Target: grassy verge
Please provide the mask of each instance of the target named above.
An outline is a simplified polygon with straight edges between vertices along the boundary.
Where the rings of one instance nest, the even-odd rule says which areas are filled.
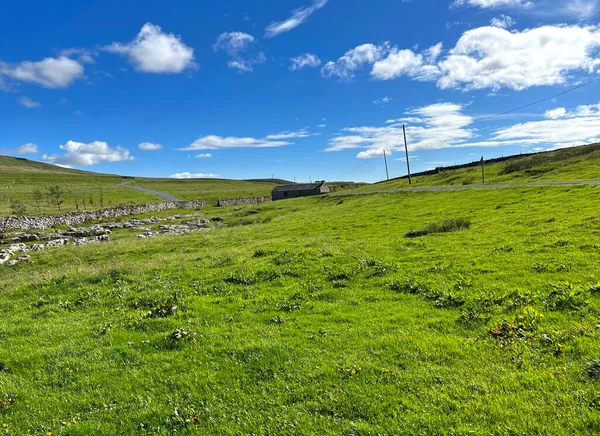
[[[9,434],[362,434],[514,434],[593,435],[600,431],[599,331],[600,221],[596,205],[599,186],[579,186],[455,192],[439,192],[310,198],[238,208],[206,209],[207,217],[218,214],[225,227],[208,232],[138,241],[125,232],[116,232],[111,243],[99,246],[65,247],[32,256],[34,263],[1,269],[0,293],[0,428]],[[412,239],[404,237],[407,232],[457,216],[470,219],[470,228]]]

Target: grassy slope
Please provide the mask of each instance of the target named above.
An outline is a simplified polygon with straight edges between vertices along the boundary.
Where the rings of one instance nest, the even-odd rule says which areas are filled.
[[[214,204],[219,199],[224,199],[241,197],[262,196],[269,196],[272,190],[277,184],[270,181],[248,181],[213,179],[196,179],[186,180],[164,179],[136,179],[135,184],[151,190],[168,193],[178,198],[185,200],[202,199]]]
[[[30,215],[59,213],[57,208],[46,201],[38,207],[34,202],[33,191],[38,188],[45,194],[47,186],[61,186],[65,192],[63,212],[76,211],[74,198],[75,194],[86,198],[86,209],[91,210],[100,208],[100,186],[102,190],[105,207],[127,204],[149,203],[161,201],[158,197],[118,185],[124,181],[131,181],[137,185],[161,192],[166,192],[184,200],[203,199],[213,203],[222,198],[228,198],[269,195],[276,184],[271,181],[257,181],[217,180],[212,179],[198,180],[150,179],[134,179],[63,168],[38,162],[10,157],[0,156],[0,216],[12,215],[11,201],[18,200],[26,205],[26,213]],[[93,205],[88,204],[91,195]]]
[[[11,215],[10,202],[16,200],[22,201],[25,205],[27,214],[49,214],[58,213],[57,207],[43,203],[39,209],[34,203],[33,190],[38,189],[45,193],[48,186],[61,186],[65,192],[65,203],[62,207],[63,211],[75,211],[74,194],[85,196],[87,209],[100,209],[100,186],[102,186],[102,194],[105,207],[114,206],[123,204],[157,202],[157,197],[117,185],[125,180],[121,176],[106,175],[89,172],[63,168],[52,165],[4,156],[0,156],[0,216]],[[89,196],[93,199],[93,205],[89,205]]]
[[[245,207],[206,211],[223,217],[230,227],[203,233],[141,241],[116,232],[107,245],[61,248],[34,255],[34,264],[2,269],[0,276],[0,405],[0,420],[8,434],[266,434],[359,434],[594,435],[600,431],[600,381],[588,375],[589,361],[600,358],[598,332],[600,294],[588,293],[586,305],[577,303],[577,293],[598,283],[600,219],[597,208],[598,186],[579,186],[310,198]],[[450,217],[469,217],[473,223],[469,230],[406,240],[404,233]],[[490,329],[502,326],[504,321],[524,325],[505,343],[490,334]],[[572,297],[551,295],[551,284],[572,283]],[[195,333],[195,340],[167,340],[177,327]],[[177,310],[160,319],[147,313],[177,305]],[[550,310],[557,301],[580,307]]]
[[[600,144],[593,145],[563,149],[551,152],[525,157],[516,156],[511,160],[504,162],[489,164],[485,165],[486,183],[523,183],[543,181],[600,180]],[[454,170],[441,170],[438,174],[413,177],[413,186],[443,186],[481,184],[481,167],[477,165],[472,167]],[[379,183],[374,186],[359,188],[363,191],[374,189],[389,189],[409,187],[408,179],[397,179],[389,182]]]

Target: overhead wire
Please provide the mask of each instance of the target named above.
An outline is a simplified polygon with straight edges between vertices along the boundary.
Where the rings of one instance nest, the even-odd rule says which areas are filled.
[[[473,118],[473,123],[485,121],[509,114],[553,99],[567,94],[581,88],[600,81],[600,76],[594,79],[580,84],[563,91],[541,99],[522,105],[506,111],[478,118]],[[363,164],[354,169],[347,172],[336,178],[350,174],[367,164]],[[458,123],[456,124],[443,126],[447,128],[460,126],[464,126],[464,123]],[[399,143],[399,138],[396,145]]]

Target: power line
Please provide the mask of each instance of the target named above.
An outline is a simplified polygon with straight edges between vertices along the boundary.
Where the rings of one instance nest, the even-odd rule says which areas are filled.
[[[480,118],[473,118],[472,124],[477,122],[489,120],[515,112],[538,104],[567,94],[576,90],[600,81],[600,77],[599,77],[592,80],[585,82],[561,92],[555,94],[535,101],[524,105],[519,106],[509,110]],[[351,173],[361,168],[367,164],[367,162],[341,175],[336,177],[336,179]],[[443,126],[446,128],[459,127],[457,126],[465,127],[467,126],[463,123],[458,123],[456,124]],[[399,137],[394,149],[396,148],[400,139]]]
[[[474,123],[475,122],[483,121],[495,118],[501,116],[509,114],[516,111],[530,107],[535,105],[552,99],[566,94],[594,83],[600,81],[600,77],[592,80],[581,84],[564,91],[542,99],[508,110],[504,112],[480,118],[474,119]]]

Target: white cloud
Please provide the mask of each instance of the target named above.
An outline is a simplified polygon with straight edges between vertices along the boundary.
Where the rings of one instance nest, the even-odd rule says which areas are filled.
[[[567,112],[565,108],[561,107],[562,108],[558,108],[551,110],[549,110],[544,113],[544,117],[548,119],[557,119],[566,116]]]
[[[327,124],[318,124],[317,127],[322,128],[326,128],[327,126]]]
[[[306,67],[314,68],[319,66],[321,64],[321,60],[315,55],[310,53],[307,53],[291,59],[291,64],[289,68],[292,72]]]
[[[390,48],[388,43],[378,46],[371,44],[362,44],[348,51],[335,62],[328,62],[321,71],[322,76],[328,78],[335,76],[341,79],[346,80],[353,78],[355,72],[366,65],[373,64],[381,59],[384,55],[388,53]]]
[[[42,104],[29,98],[30,97],[21,97],[19,100],[19,104],[27,108],[38,108],[42,106]]]
[[[196,68],[194,61],[194,50],[183,43],[180,37],[173,34],[167,34],[163,32],[159,26],[147,22],[141,29],[139,33],[133,41],[125,44],[116,42],[104,48],[107,51],[120,54],[128,57],[130,62],[137,71],[149,73],[180,73],[188,69]]]
[[[273,140],[292,139],[303,138],[311,136],[307,128],[296,131],[292,131],[294,132],[287,131],[276,134],[272,134],[265,137],[268,140]]]
[[[566,15],[569,15],[583,19],[592,17],[596,13],[598,9],[598,0],[568,0],[560,3],[563,3],[562,10],[558,11]]]
[[[507,7],[530,7],[533,5],[531,1],[527,0],[455,0],[452,6],[473,6],[488,9]]]
[[[216,178],[220,176],[217,174],[207,173],[209,174],[201,173],[196,173],[184,172],[182,173],[177,173],[170,176],[169,177],[169,178],[180,179],[186,179],[207,178]]]
[[[208,159],[213,157],[214,156],[210,153],[200,153],[202,154],[198,154],[195,156],[193,157],[200,159]]]
[[[223,137],[212,135],[199,138],[187,147],[178,150],[216,150],[232,148],[268,148],[285,146],[293,143],[288,140],[306,137],[310,135],[307,129],[303,129],[295,132],[283,132],[276,134],[269,135],[264,138],[260,139],[249,137]]]
[[[512,17],[502,14],[490,20],[490,24],[495,27],[506,29],[513,27],[515,24],[515,22]]]
[[[565,83],[569,74],[577,71],[592,72],[600,61],[595,55],[600,44],[600,30],[596,27],[562,26],[545,26],[516,33],[493,27],[483,27],[465,32],[450,53],[439,65],[441,76],[438,85],[441,89],[463,87],[467,89],[477,89],[490,88],[497,90],[504,87],[516,90],[522,90],[533,86],[556,85]]]
[[[290,17],[283,21],[271,23],[265,30],[265,38],[272,38],[289,31],[304,23],[312,14],[326,5],[329,0],[314,0],[312,5],[299,8],[293,11]]]
[[[370,149],[358,153],[357,158],[362,159],[367,159],[384,156],[384,149],[370,148]],[[389,156],[391,156],[393,152],[391,151],[385,150],[385,154]]]
[[[371,103],[375,104],[373,105],[384,106],[388,104],[394,99],[387,96],[383,97],[383,98],[375,100]]]
[[[138,149],[145,151],[155,151],[160,150],[164,147],[162,145],[157,143],[143,142],[138,145]]]
[[[357,158],[369,158],[381,156],[384,149],[390,153],[403,151],[403,134],[401,122],[407,122],[406,119],[412,119],[406,131],[410,151],[421,150],[433,150],[446,148],[489,147],[509,146],[532,147],[539,149],[554,149],[592,143],[600,142],[600,104],[581,105],[571,110],[557,108],[545,112],[543,120],[515,124],[497,129],[484,136],[478,130],[473,128],[474,118],[463,113],[464,107],[454,103],[439,103],[407,111],[408,118],[399,120],[391,120],[385,128],[376,126],[345,128],[341,134],[330,140],[329,147],[324,151],[339,151],[353,149],[363,149],[358,153]]]
[[[466,127],[473,123],[473,118],[462,113],[463,105],[449,103],[439,103],[407,111],[412,124],[407,131],[409,147],[410,151],[421,150],[434,150],[459,145],[474,137],[474,132]],[[325,151],[338,151],[350,149],[365,149],[356,157],[369,158],[383,155],[383,149],[391,153],[402,150],[404,146],[402,124],[397,121],[391,120],[386,127],[354,127],[344,129],[342,134],[332,139]]]
[[[19,81],[36,84],[48,88],[67,88],[76,80],[84,77],[84,68],[80,63],[64,56],[57,58],[46,58],[39,62],[25,61],[14,64],[0,61],[0,85],[2,82],[2,76]]]
[[[94,56],[97,56],[97,53],[87,49],[81,48],[71,48],[65,49],[60,51],[60,56],[71,58],[77,57],[77,61],[82,64],[95,64]]]
[[[386,58],[374,63],[371,75],[375,78],[381,80],[388,80],[396,78],[402,75],[417,76],[422,69],[423,59],[421,55],[417,55],[411,50],[400,50],[393,48]]]
[[[21,145],[14,150],[15,154],[23,155],[32,154],[37,154],[39,153],[39,149],[37,145],[33,143],[27,143]]]
[[[111,162],[130,161],[135,159],[127,149],[119,146],[115,149],[110,147],[106,142],[95,141],[87,144],[73,141],[68,141],[65,145],[60,145],[60,149],[67,153],[61,156],[54,154],[50,155],[46,154],[43,155],[43,160],[50,163],[66,166],[90,166],[105,162]]]
[[[228,67],[237,70],[241,73],[246,72],[254,72],[254,65],[262,64],[266,62],[266,56],[262,52],[253,58],[249,59],[236,58],[228,62]]]
[[[218,51],[221,50],[232,56],[236,56],[239,53],[247,50],[248,46],[257,41],[252,35],[241,32],[225,32],[218,37],[217,41],[213,47],[214,51]]]
[[[387,43],[381,46],[364,44],[349,51],[336,62],[328,62],[321,72],[324,77],[336,76],[346,80],[351,79],[358,70],[366,65],[372,65],[371,76],[379,80],[390,80],[405,76],[413,80],[436,81],[439,88],[469,90],[489,88],[496,91],[502,88],[522,90],[532,87],[560,85],[574,80],[574,73],[589,74],[595,72],[600,64],[600,26],[556,25],[511,32],[502,28],[487,26],[466,31],[452,48],[442,57],[442,48],[439,44],[420,53],[391,46]]]

